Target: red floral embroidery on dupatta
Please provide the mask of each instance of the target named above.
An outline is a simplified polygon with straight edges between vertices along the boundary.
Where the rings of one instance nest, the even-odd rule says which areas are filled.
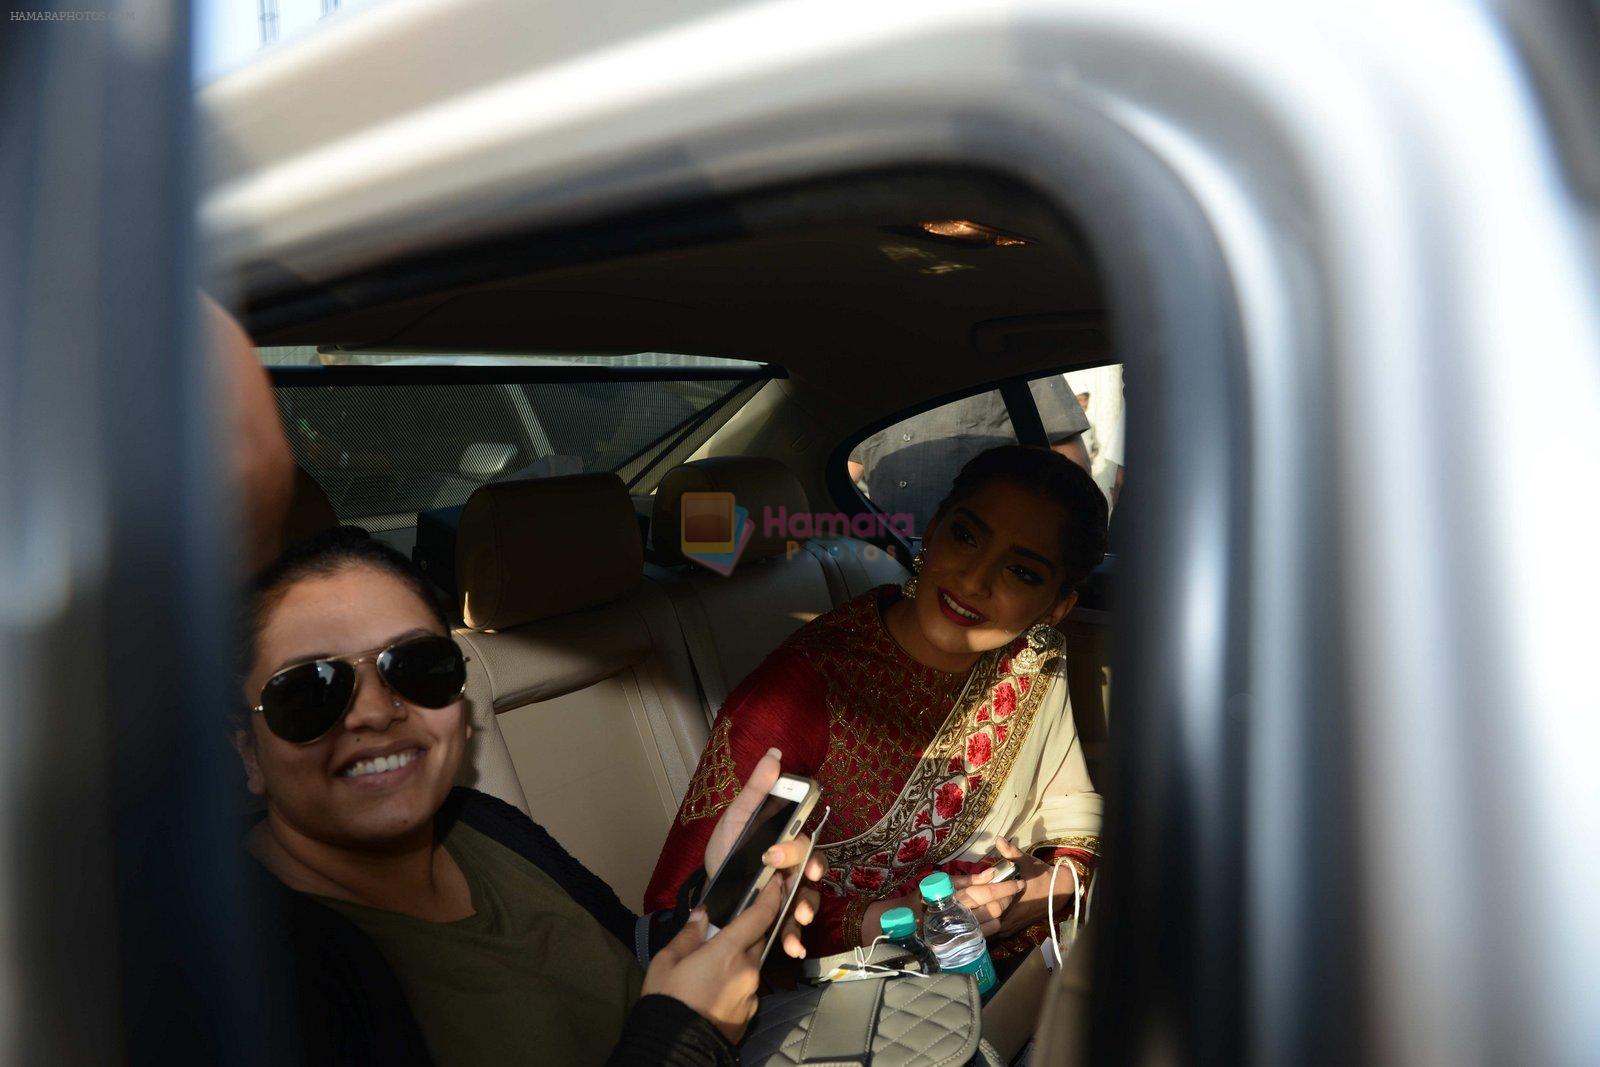
[[[861,866],[856,866],[851,869],[849,876],[849,883],[851,887],[866,892],[874,892],[884,887],[888,880],[888,872],[881,869]]]
[[[926,830],[906,840],[895,855],[895,863],[899,865],[908,865],[917,861],[929,851],[933,841],[932,832]]]
[[[961,785],[951,782],[939,786],[934,795],[933,804],[934,815],[941,822],[948,821],[961,811],[965,802],[965,791]]]

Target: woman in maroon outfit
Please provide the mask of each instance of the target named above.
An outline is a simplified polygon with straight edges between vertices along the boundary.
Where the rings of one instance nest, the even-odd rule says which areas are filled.
[[[1104,497],[1081,467],[1048,450],[1004,445],[967,463],[928,527],[914,577],[902,588],[881,586],[800,628],[731,694],[718,717],[647,890],[646,907],[669,907],[682,881],[700,866],[710,831],[762,753],[778,747],[786,770],[818,779],[832,815],[823,835],[829,861],[819,916],[806,935],[810,954],[828,954],[873,940],[881,912],[898,904],[921,908],[915,884],[932,869],[951,871],[1002,958],[1042,938],[1052,864],[1071,861],[1086,886],[1097,855],[1101,803],[1090,782],[1068,702],[1058,623],[1076,602],[1075,588],[1103,557],[1107,511]],[[993,886],[984,871],[995,853],[1016,860],[1019,878]],[[1073,893],[1073,878],[1059,877],[1058,899]]]

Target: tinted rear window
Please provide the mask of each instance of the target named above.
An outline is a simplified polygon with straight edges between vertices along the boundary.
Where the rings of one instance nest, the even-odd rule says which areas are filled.
[[[749,379],[512,384],[279,386],[275,393],[296,458],[329,495],[341,521],[381,528],[390,524],[370,521],[461,504],[479,486],[489,481],[615,470],[659,440],[674,435]]]

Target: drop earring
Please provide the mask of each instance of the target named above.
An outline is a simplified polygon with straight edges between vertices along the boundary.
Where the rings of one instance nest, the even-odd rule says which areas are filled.
[[[911,562],[913,574],[903,584],[901,588],[902,594],[908,599],[916,599],[918,578],[925,558],[924,552],[920,551],[913,558]]]
[[[1053,628],[1042,621],[1033,625],[1025,634],[1027,645],[1012,657],[1013,668],[1020,673],[1032,675],[1037,673],[1042,665],[1041,653],[1050,646]]]

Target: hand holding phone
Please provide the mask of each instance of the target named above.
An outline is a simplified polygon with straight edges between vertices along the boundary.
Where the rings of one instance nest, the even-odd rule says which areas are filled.
[[[786,774],[779,776],[765,796],[757,798],[758,802],[718,869],[712,876],[700,901],[709,919],[707,937],[712,936],[746,909],[776,872],[762,860],[771,847],[795,838],[817,802],[820,790],[816,782],[807,778]]]
[[[654,954],[643,980],[642,994],[663,994],[679,1000],[717,1027],[730,1043],[737,1043],[755,1012],[761,969],[754,953],[777,918],[780,895],[778,884],[769,884],[749,907],[714,938],[706,938],[704,914],[696,913],[678,935]]]

